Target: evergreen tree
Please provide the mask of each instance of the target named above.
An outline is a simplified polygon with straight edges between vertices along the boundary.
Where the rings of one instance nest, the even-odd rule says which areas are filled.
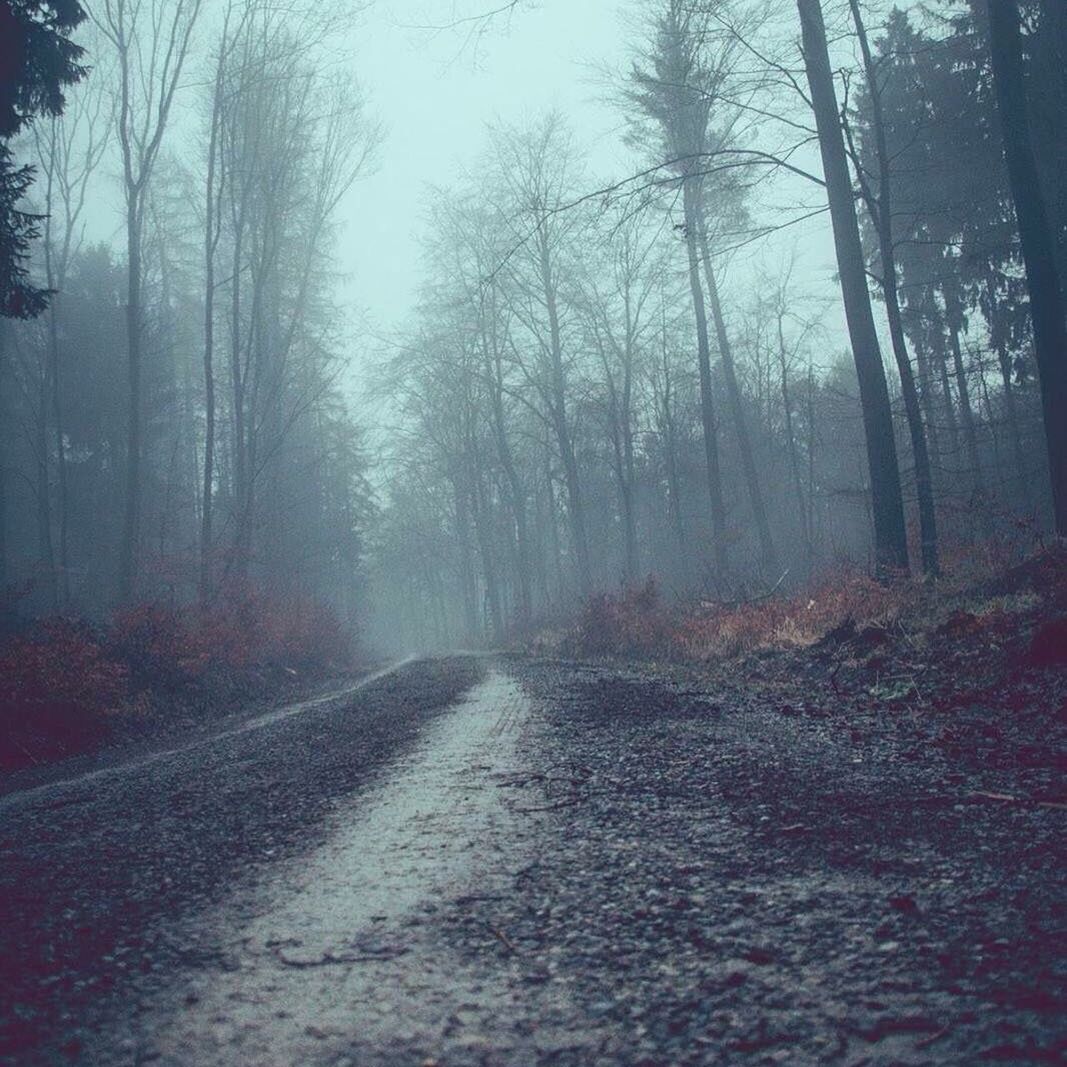
[[[64,107],[63,89],[83,77],[85,69],[79,62],[83,50],[70,39],[70,35],[86,16],[77,0],[0,0],[0,316],[29,319],[43,311],[49,294],[29,282],[26,265],[31,242],[38,236],[39,218],[18,208],[33,179],[32,168],[16,164],[9,142],[39,114],[58,115]]]

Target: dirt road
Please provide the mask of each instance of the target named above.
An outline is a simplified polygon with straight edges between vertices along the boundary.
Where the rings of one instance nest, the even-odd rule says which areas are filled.
[[[923,744],[921,723],[855,723],[783,713],[759,692],[720,694],[627,670],[468,657],[407,664],[338,699],[307,705],[204,742],[0,799],[0,1056],[4,1063],[259,1065],[692,1064],[956,1064],[1065,1062],[1062,809],[987,799],[1006,794],[1003,779],[950,765]]]

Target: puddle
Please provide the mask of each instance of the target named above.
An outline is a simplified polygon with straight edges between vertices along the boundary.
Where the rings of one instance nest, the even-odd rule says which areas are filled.
[[[418,747],[370,794],[337,813],[337,829],[322,848],[298,861],[285,861],[253,899],[207,919],[191,935],[190,957],[213,961],[180,986],[181,1007],[151,1008],[137,1022],[142,1038],[125,1043],[137,1060],[168,1064],[250,1064],[345,1063],[343,1052],[428,1047],[455,1028],[464,1011],[477,1005],[479,1016],[507,1013],[510,995],[502,976],[468,973],[429,944],[422,927],[436,903],[477,891],[477,880],[514,867],[517,832],[498,781],[516,768],[515,741],[528,701],[516,683],[495,671],[464,700],[428,727]]]

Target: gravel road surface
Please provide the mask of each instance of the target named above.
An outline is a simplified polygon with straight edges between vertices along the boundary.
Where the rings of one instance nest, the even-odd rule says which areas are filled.
[[[1066,1063],[1063,809],[1001,800],[1006,783],[924,749],[907,728],[783,713],[759,695],[709,693],[688,681],[617,668],[503,658],[457,657],[404,664],[354,690],[192,745],[0,798],[0,1062],[15,1064],[305,1065],[425,1067],[821,1063],[848,1065]]]

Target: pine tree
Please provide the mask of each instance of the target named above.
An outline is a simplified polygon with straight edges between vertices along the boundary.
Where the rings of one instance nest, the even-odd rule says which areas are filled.
[[[47,305],[48,292],[30,283],[26,263],[32,241],[38,236],[39,217],[20,209],[19,205],[33,181],[33,168],[16,164],[9,142],[39,114],[58,115],[64,107],[63,89],[82,78],[86,70],[79,62],[83,50],[69,37],[86,16],[77,0],[0,0],[0,315],[15,318],[33,318]]]

